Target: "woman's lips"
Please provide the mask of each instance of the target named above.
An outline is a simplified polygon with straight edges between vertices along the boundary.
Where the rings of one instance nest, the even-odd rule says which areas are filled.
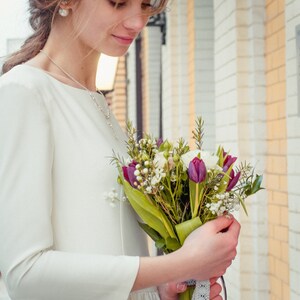
[[[134,39],[135,38],[130,37],[122,36],[111,35],[117,40],[117,42],[123,45],[130,45]]]

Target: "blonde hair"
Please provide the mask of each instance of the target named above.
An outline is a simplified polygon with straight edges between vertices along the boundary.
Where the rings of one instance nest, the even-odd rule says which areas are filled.
[[[54,18],[59,8],[59,6],[62,0],[29,0],[29,11],[30,15],[29,22],[33,30],[33,34],[26,39],[24,43],[18,51],[10,55],[4,63],[2,67],[2,72],[3,74],[7,72],[15,66],[23,63],[29,60],[38,54],[40,50],[44,47],[49,36]],[[151,0],[151,9],[147,13],[150,15],[154,15],[159,13],[163,11],[167,4],[168,0]],[[116,5],[119,3],[116,1]]]

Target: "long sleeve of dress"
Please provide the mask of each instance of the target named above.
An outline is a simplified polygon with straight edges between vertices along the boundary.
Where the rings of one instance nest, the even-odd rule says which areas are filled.
[[[80,299],[91,300],[95,299],[118,300],[127,299],[136,276],[139,265],[139,257],[80,254],[56,251],[53,247],[53,236],[51,220],[52,198],[52,182],[51,177],[54,152],[54,146],[51,128],[51,121],[45,104],[37,91],[15,84],[9,84],[0,86],[0,268],[6,283],[11,299],[34,300],[73,300]]]

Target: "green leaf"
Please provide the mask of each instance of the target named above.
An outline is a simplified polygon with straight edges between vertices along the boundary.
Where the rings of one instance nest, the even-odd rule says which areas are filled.
[[[169,238],[171,237],[167,238],[166,243],[166,248],[169,250],[175,251],[181,247],[181,246],[177,239],[173,238]]]
[[[182,246],[187,236],[194,230],[202,225],[202,223],[199,217],[196,217],[192,219],[179,224],[175,226],[176,231],[180,241],[180,243]]]
[[[250,195],[255,193],[260,190],[264,188],[261,188],[262,178],[263,180],[263,175],[256,175],[256,178],[253,183],[250,193]]]
[[[189,186],[190,202],[190,206],[191,210],[192,218],[196,217],[198,213],[199,207],[202,201],[203,191],[205,183],[205,181],[204,181],[201,183],[195,183],[194,181],[190,180],[189,181]]]
[[[239,198],[240,204],[241,204],[246,215],[247,217],[248,215],[248,214],[246,206],[244,201],[240,196]]]
[[[149,200],[143,193],[138,190],[133,188],[126,180],[123,180],[124,191],[130,203],[135,211],[140,217],[143,221],[156,231],[166,240],[169,236],[176,238],[175,232],[174,231],[172,225],[162,210]]]
[[[190,180],[189,181],[189,193],[191,214],[192,213],[194,212],[196,203],[195,204],[196,196],[196,183],[194,181]]]
[[[166,246],[165,241],[163,238],[155,242],[155,244],[156,248],[161,249],[165,247]]]
[[[228,169],[224,175],[220,182],[220,187],[219,185],[218,193],[224,193],[226,190],[230,180],[230,174],[234,164],[232,164]]]
[[[224,152],[223,147],[219,146],[217,152],[217,154],[216,154],[219,158],[218,165],[221,167],[223,167],[225,158],[223,152],[223,150]]]
[[[148,225],[144,223],[138,222],[141,228],[149,235],[152,240],[156,242],[157,241],[161,240],[162,238],[160,234]]]

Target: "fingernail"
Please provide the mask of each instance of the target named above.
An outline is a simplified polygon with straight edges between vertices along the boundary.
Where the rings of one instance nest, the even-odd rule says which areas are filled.
[[[186,288],[186,284],[182,283],[178,283],[176,287],[177,287],[177,291],[180,292],[184,291]]]

